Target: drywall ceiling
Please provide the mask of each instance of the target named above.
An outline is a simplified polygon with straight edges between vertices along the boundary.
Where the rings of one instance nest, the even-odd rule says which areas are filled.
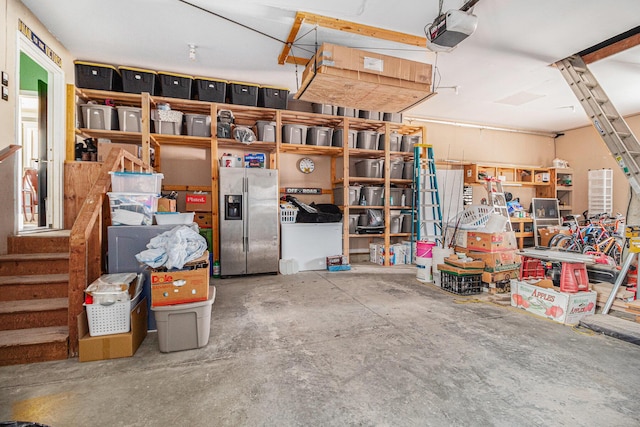
[[[424,37],[424,27],[438,16],[438,0],[323,0],[189,0],[191,5],[179,0],[59,0],[53,1],[21,0],[77,59],[87,60],[287,87],[295,93],[303,69],[290,64],[278,65],[277,60],[298,11],[305,11]],[[302,27],[292,52],[296,56],[311,57],[316,43],[329,42],[429,63],[437,66],[434,78],[437,95],[407,112],[407,116],[547,132],[556,132],[590,124],[587,117],[559,72],[549,64],[636,27],[640,13],[640,0],[480,0],[473,10],[478,17],[478,29],[452,52],[436,54],[427,50],[306,25]],[[591,69],[623,116],[640,112],[640,45],[589,65]],[[443,0],[443,10],[460,9],[464,0]],[[189,44],[196,45],[196,60],[189,60]]]

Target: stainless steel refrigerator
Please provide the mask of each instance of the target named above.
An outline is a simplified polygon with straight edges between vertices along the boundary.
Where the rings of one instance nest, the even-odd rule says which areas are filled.
[[[220,224],[220,264],[222,276],[277,272],[279,259],[278,227],[279,223],[279,202],[277,170],[253,168],[219,168]]]

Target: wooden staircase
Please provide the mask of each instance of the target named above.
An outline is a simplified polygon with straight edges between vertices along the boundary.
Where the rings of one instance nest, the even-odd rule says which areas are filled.
[[[8,254],[0,256],[0,365],[22,364],[65,359],[69,357],[68,299],[69,277],[69,230],[14,236],[8,237]]]

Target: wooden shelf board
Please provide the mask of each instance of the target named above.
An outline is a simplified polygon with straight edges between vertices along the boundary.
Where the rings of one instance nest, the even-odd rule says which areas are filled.
[[[413,180],[409,179],[390,179],[390,183],[395,184],[412,184],[413,182]]]
[[[349,182],[352,183],[359,183],[378,184],[384,184],[384,178],[376,178],[356,177],[349,177]]]
[[[141,94],[137,94],[120,92],[116,92],[97,90],[80,88],[76,88],[76,95],[85,102],[90,100],[95,101],[102,101],[103,105],[106,99],[113,100],[116,104],[126,106],[134,106],[141,107],[142,98]]]
[[[289,153],[305,155],[317,155],[340,156],[344,153],[342,147],[323,146],[319,146],[298,144],[293,144],[283,143],[280,147],[280,151],[284,153]]]
[[[192,147],[211,148],[211,138],[207,137],[201,137],[181,135],[155,134],[151,134],[151,138],[160,145],[182,145]]]
[[[348,207],[350,208],[348,209],[384,209],[384,206],[377,206],[359,205],[352,205]]]
[[[382,233],[375,233],[377,234],[372,233],[370,234],[349,234],[349,237],[352,238],[384,238],[384,234]]]
[[[235,149],[251,151],[268,152],[275,152],[276,148],[276,143],[270,142],[265,142],[257,141],[250,144],[244,144],[233,139],[226,139],[218,138],[218,147],[221,148]]]
[[[392,233],[391,232],[390,237],[410,237],[411,235],[411,233]]]
[[[110,139],[112,142],[125,143],[141,143],[142,134],[139,132],[126,132],[111,130],[102,130],[82,128],[76,130],[76,134],[77,134],[83,137]]]
[[[349,149],[349,153],[350,157],[367,158],[380,158],[384,157],[384,150],[372,150],[355,148],[355,149],[351,148],[353,149]]]

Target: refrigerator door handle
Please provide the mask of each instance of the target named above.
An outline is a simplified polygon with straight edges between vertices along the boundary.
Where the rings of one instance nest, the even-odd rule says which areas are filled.
[[[244,192],[247,202],[244,207],[245,211],[244,231],[243,244],[243,252],[248,253],[249,251],[249,219],[248,221],[249,215],[249,211],[248,213],[249,207],[249,196],[250,198],[249,189],[249,179],[246,175],[243,179]]]

